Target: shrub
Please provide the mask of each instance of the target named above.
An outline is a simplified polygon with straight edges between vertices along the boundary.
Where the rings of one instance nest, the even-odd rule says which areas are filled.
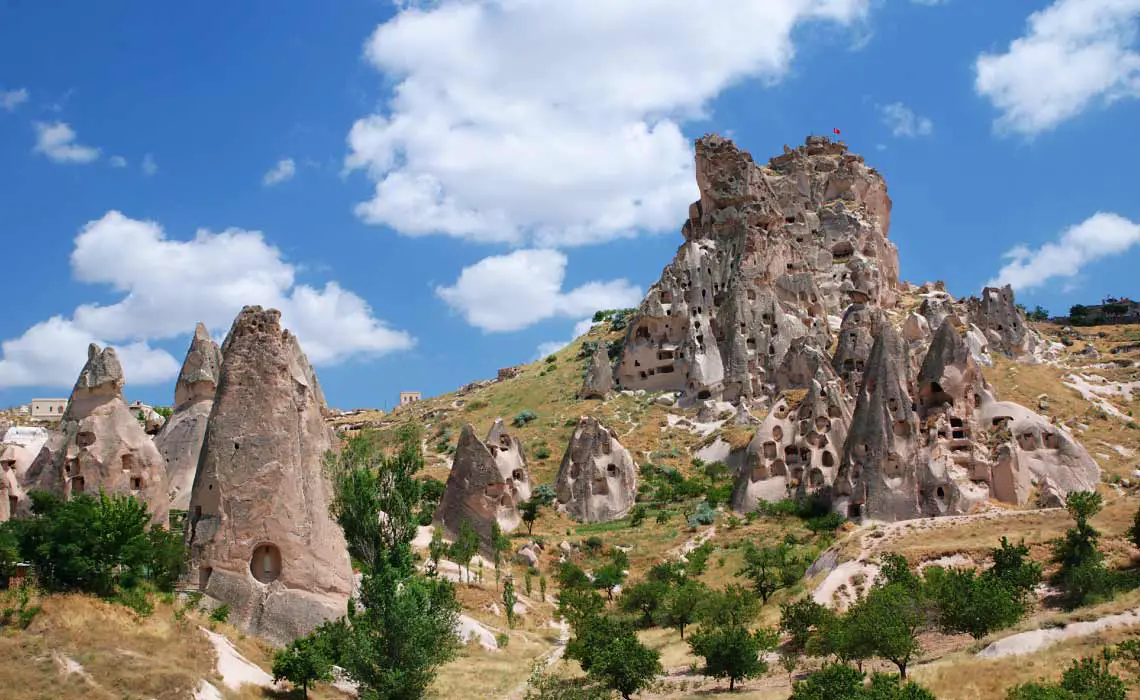
[[[550,355],[545,358],[545,362],[549,364],[552,364],[557,362],[557,357],[554,355]]]
[[[638,527],[642,525],[647,515],[647,508],[642,504],[637,504],[632,509],[630,517],[630,525],[633,527]]]
[[[222,604],[210,612],[209,619],[215,622],[222,623],[227,621],[231,611],[230,604]]]
[[[523,427],[537,419],[538,417],[533,411],[526,409],[515,415],[512,421],[512,426],[519,428]]]
[[[710,525],[714,523],[716,518],[717,513],[707,502],[703,502],[698,505],[696,510],[688,519],[688,525],[695,528],[701,525]]]
[[[538,446],[534,449],[534,454],[535,458],[539,460],[543,460],[548,459],[551,455],[550,450],[547,445],[543,444]]]

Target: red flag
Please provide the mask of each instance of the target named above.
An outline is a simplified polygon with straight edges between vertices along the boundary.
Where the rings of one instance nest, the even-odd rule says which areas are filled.
[[[837,135],[838,135],[841,133],[839,128],[833,128],[833,132]]]

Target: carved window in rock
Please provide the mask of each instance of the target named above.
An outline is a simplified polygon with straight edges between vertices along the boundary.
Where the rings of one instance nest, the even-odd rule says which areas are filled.
[[[831,418],[837,418],[841,417],[841,412],[839,406],[831,403],[828,407],[828,416]]]
[[[81,448],[93,445],[96,441],[96,436],[94,432],[90,431],[79,431],[76,436],[76,445]]]
[[[526,475],[521,469],[517,469],[512,472],[512,479],[517,482],[526,482]]]
[[[834,467],[836,462],[834,454],[828,450],[824,450],[822,454],[821,462],[823,467],[832,468]]]
[[[991,422],[994,427],[1002,428],[1006,427],[1008,423],[1012,421],[1012,417],[1008,416],[998,416],[993,418]]]
[[[70,480],[71,494],[73,495],[83,493],[85,492],[85,481],[83,476],[75,476]]]
[[[497,500],[501,498],[505,492],[506,488],[505,483],[492,483],[484,487],[484,494],[488,499]]]
[[[670,360],[674,359],[674,351],[667,349],[658,350],[657,357],[658,361]]]
[[[763,442],[763,454],[764,458],[770,460],[775,459],[778,455],[776,442],[772,441]]]
[[[967,436],[967,431],[961,418],[951,417],[950,422],[952,438],[955,439],[965,439]]]
[[[910,423],[905,420],[900,420],[893,423],[893,431],[895,436],[900,437],[905,437],[909,435],[910,431]]]
[[[790,445],[785,448],[785,459],[788,464],[798,464],[800,461],[800,451],[795,445]]]
[[[123,472],[133,472],[137,463],[135,455],[130,453],[122,454],[121,463]]]
[[[1044,445],[1046,449],[1053,449],[1051,450],[1061,449],[1061,443],[1060,436],[1054,432],[1045,432],[1042,436],[1044,440]]]
[[[935,491],[935,497],[940,501],[945,501],[946,497],[946,493],[943,486],[938,486]]]
[[[812,428],[812,423],[808,420],[801,420],[799,423],[799,432],[806,435],[807,433],[811,432]]]
[[[210,579],[213,571],[212,567],[204,566],[199,569],[199,591],[206,591]]]
[[[263,543],[254,549],[250,562],[250,570],[255,579],[264,584],[271,583],[279,578],[282,568],[281,553],[277,546],[269,543]]]
[[[618,469],[616,464],[611,463],[606,466],[606,476],[610,478],[614,478],[618,476]]]
[[[660,295],[660,299],[662,303],[672,303],[672,293],[667,290],[663,290]]]
[[[774,476],[787,476],[787,468],[785,462],[782,460],[776,459],[771,465],[771,474]]]
[[[9,513],[9,517],[14,517],[16,514],[18,506],[18,497],[14,495],[9,495],[8,498]]]
[[[777,425],[772,428],[772,435],[773,439],[777,441],[781,441],[783,437],[783,430],[781,426]]]
[[[711,391],[707,390],[701,390],[697,396],[698,400],[706,400],[711,398]]]
[[[68,477],[74,477],[79,475],[81,470],[79,458],[75,457],[67,458],[65,462],[65,472]]]
[[[132,493],[137,493],[143,489],[143,479],[139,476],[134,476],[130,478],[130,489]]]
[[[809,482],[809,486],[814,489],[822,488],[827,482],[823,473],[820,469],[813,469],[810,473]]]
[[[1022,450],[1031,451],[1038,449],[1039,445],[1037,435],[1032,432],[1026,432],[1018,435],[1018,443]]]
[[[891,452],[883,462],[883,473],[889,478],[898,478],[903,476],[903,471],[901,458],[897,455]]]

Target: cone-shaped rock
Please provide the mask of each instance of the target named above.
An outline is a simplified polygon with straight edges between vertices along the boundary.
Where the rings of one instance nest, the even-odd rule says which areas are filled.
[[[603,343],[598,343],[591,357],[582,388],[579,393],[579,399],[598,399],[605,400],[609,398],[613,388],[614,380],[611,362],[609,357],[608,350]]]
[[[170,485],[172,509],[188,511],[192,487],[221,370],[222,358],[220,349],[210,336],[204,325],[198,323],[175,388],[175,407],[173,413],[155,439],[155,443],[166,462]]]
[[[592,417],[581,417],[573,434],[559,470],[556,482],[557,498],[571,518],[584,522],[607,522],[624,517],[634,505],[637,493],[637,467],[628,450],[621,445],[614,432]]]
[[[462,429],[445,491],[435,515],[435,520],[453,537],[457,535],[463,522],[469,522],[479,535],[484,545],[491,545],[492,523],[497,522],[504,533],[513,531],[521,522],[518,505],[530,498],[531,490],[528,470],[522,444],[507,432],[501,420],[496,420],[485,441],[480,441],[471,425],[467,424]]]
[[[50,436],[46,429],[37,427],[8,427],[4,428],[4,433],[0,438],[0,523],[20,514],[30,512],[24,487],[29,469],[38,458],[50,462],[52,457],[47,447]]]
[[[968,302],[969,317],[970,321],[980,327],[988,340],[991,348],[1011,356],[1020,356],[1033,352],[1036,338],[1027,325],[1021,311],[1016,307],[1013,290],[1010,284],[1000,288],[992,287],[984,288],[980,298],[971,298]]]
[[[247,631],[281,643],[306,634],[324,620],[343,615],[353,584],[349,557],[341,529],[330,518],[331,488],[322,470],[324,457],[333,445],[333,435],[322,419],[325,408],[315,376],[295,337],[281,328],[279,311],[246,306],[236,319],[222,347],[223,362],[191,498],[187,534],[192,563],[191,579],[208,595],[231,606],[231,620]]]
[[[154,444],[130,409],[122,394],[124,379],[123,371],[113,348],[101,349],[92,343],[88,351],[88,359],[77,380],[57,432],[53,434],[48,444],[49,453],[43,453],[29,469],[27,477],[32,487],[50,491],[65,498],[84,492],[95,494],[102,490],[110,494],[132,494],[148,505],[155,523],[166,525],[169,508],[169,487],[165,463]]]

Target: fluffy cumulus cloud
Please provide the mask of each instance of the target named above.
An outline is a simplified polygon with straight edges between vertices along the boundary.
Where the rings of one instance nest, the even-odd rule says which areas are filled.
[[[976,60],[975,91],[990,101],[1001,113],[995,124],[1000,131],[1030,136],[1050,130],[1095,104],[1108,104],[1121,99],[1140,97],[1140,55],[1135,46],[1140,20],[1140,0],[1056,0],[1052,5],[1029,16],[1026,35],[1012,41],[1004,53],[983,53]]]
[[[891,104],[879,106],[879,111],[883,122],[891,131],[895,137],[910,138],[930,135],[933,130],[933,123],[931,119],[917,115],[911,108],[901,102],[896,102]]]
[[[592,281],[568,291],[563,290],[567,261],[566,255],[556,250],[544,249],[524,249],[505,255],[489,257],[463,269],[453,286],[436,288],[436,294],[469,323],[487,332],[503,332],[516,331],[547,319],[559,317],[572,318],[592,314],[598,309],[630,307],[640,302],[641,291],[625,279],[602,282]]]
[[[407,333],[392,329],[374,316],[366,301],[332,281],[319,288],[295,283],[295,269],[259,232],[234,229],[218,232],[199,230],[190,240],[171,240],[155,222],[135,220],[113,211],[85,226],[76,238],[70,263],[76,281],[105,286],[122,298],[111,304],[82,304],[68,318],[54,317],[29,329],[20,337],[0,344],[0,386],[69,386],[81,368],[88,342],[113,343],[120,352],[130,383],[149,384],[168,380],[177,374],[180,361],[150,343],[186,335],[199,320],[216,329],[226,329],[244,304],[257,304],[281,309],[283,323],[298,336],[311,362],[330,365],[357,356],[372,356],[412,347],[414,341]]]
[[[809,22],[858,23],[866,17],[871,0],[712,0],[697,13],[688,0],[444,0],[409,4],[391,20],[379,26],[365,45],[365,57],[394,87],[382,111],[357,120],[348,137],[347,170],[365,170],[376,184],[373,198],[356,206],[359,218],[410,235],[442,234],[472,240],[555,247],[603,242],[645,230],[675,230],[695,192],[691,147],[679,124],[705,113],[709,101],[729,86],[751,79],[775,83],[785,75],[795,52],[792,37],[797,28]]]
[[[294,160],[290,158],[286,158],[281,160],[263,176],[263,186],[272,186],[289,180],[293,178],[296,172],[296,168]]]
[[[1019,291],[1041,286],[1055,278],[1074,278],[1089,264],[1104,258],[1121,254],[1140,243],[1140,225],[1113,213],[1098,212],[1083,222],[1068,229],[1054,242],[1048,242],[1035,250],[1023,245],[1015,247],[1004,255],[1009,261],[988,284],[993,285],[1009,284]]]
[[[34,150],[56,163],[91,163],[99,158],[99,149],[79,144],[76,133],[67,123],[62,122],[46,123],[38,122],[33,125],[36,132],[36,144]]]
[[[592,318],[587,318],[575,324],[571,339],[560,341],[550,341],[542,343],[538,346],[533,360],[542,359],[562,349],[571,343],[575,339],[583,335],[590,330],[594,324]]]
[[[28,101],[30,95],[27,89],[22,88],[11,90],[0,90],[0,105],[5,111],[12,112],[18,107]]]

